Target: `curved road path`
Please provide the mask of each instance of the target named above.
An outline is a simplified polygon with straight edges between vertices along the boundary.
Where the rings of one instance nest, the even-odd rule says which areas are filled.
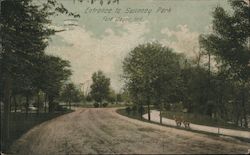
[[[122,116],[116,113],[114,108],[98,109],[89,109],[79,108],[74,112],[64,115],[43,123],[35,127],[24,135],[11,147],[11,151],[15,154],[21,154],[25,155],[32,154],[38,155],[49,154],[83,154],[126,153],[137,153],[141,154],[156,153],[192,153],[190,154],[197,153],[246,153],[250,147],[250,143],[245,143],[232,139],[228,139],[180,130],[172,128],[164,127],[132,119]]]

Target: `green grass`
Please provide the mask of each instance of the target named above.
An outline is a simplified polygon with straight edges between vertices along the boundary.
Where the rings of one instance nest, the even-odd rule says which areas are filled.
[[[18,112],[16,113],[12,112],[10,116],[10,137],[7,143],[7,152],[10,148],[10,147],[13,143],[15,141],[18,139],[25,133],[35,126],[41,124],[41,123],[49,120],[59,116],[73,111],[68,110],[68,111],[59,112],[51,113],[41,113],[38,115],[35,113],[29,113],[27,117],[27,119],[25,113]],[[1,127],[1,131],[3,131],[3,127]]]
[[[250,129],[248,128],[239,127],[234,124],[230,124],[222,120],[217,121],[216,119],[212,119],[211,117],[204,115],[188,113],[178,112],[168,111],[164,111],[163,113],[163,117],[171,119],[173,119],[174,114],[177,117],[182,117],[183,119],[195,124],[210,126],[217,127],[232,129],[234,129],[246,131],[250,131]]]
[[[141,115],[137,112],[133,113],[132,110],[130,114],[127,114],[126,110],[124,109],[126,108],[120,108],[122,109],[117,109],[117,111],[115,111],[121,115],[131,118],[140,120],[145,121],[147,120],[145,119],[142,118],[141,120]]]

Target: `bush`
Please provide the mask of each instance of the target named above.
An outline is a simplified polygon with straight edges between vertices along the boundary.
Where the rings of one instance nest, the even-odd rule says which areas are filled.
[[[91,96],[89,94],[87,97],[86,95],[86,100],[87,102],[91,102],[92,100]]]
[[[168,103],[164,104],[164,106],[165,110],[170,111],[171,109],[171,105]]]
[[[142,106],[141,105],[138,109],[138,113],[141,114],[142,112],[142,115],[145,111],[144,107]]]
[[[128,115],[130,115],[131,111],[131,108],[130,107],[126,107],[126,109],[125,109]]]
[[[58,111],[67,111],[67,108],[66,108],[61,105],[57,104],[55,110]]]
[[[103,102],[103,107],[107,107],[108,105],[108,103],[106,101],[104,104]]]
[[[95,108],[98,108],[99,106],[100,105],[96,102],[93,104]]]
[[[137,106],[135,104],[132,108],[133,114],[134,116],[136,114],[137,110]]]
[[[183,108],[183,106],[181,102],[173,104],[172,109],[170,110],[177,112],[182,112]]]

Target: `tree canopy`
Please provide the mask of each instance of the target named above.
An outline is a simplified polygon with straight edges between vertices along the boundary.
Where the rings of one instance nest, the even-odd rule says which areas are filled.
[[[4,125],[3,140],[4,144],[8,141],[9,135],[9,121],[11,98],[12,97],[18,94],[26,97],[26,114],[30,103],[30,97],[35,95],[40,96],[41,90],[49,96],[50,103],[49,103],[51,111],[53,111],[54,104],[53,103],[53,98],[58,95],[63,82],[66,81],[71,74],[69,62],[58,57],[46,55],[45,50],[48,45],[48,41],[51,35],[55,34],[56,31],[50,27],[51,22],[50,17],[58,13],[62,13],[73,16],[74,14],[64,10],[62,6],[55,3],[51,0],[46,1],[41,4],[34,3],[34,0],[3,0],[1,3],[0,26],[0,42],[1,46],[0,55],[0,71],[1,75],[0,82],[0,91],[1,96],[0,101],[4,103],[4,116],[3,127]],[[2,147],[6,149],[5,145]]]
[[[242,0],[229,0],[233,10],[232,14],[228,12],[221,7],[217,7],[213,13],[213,33],[208,35],[204,35],[200,37],[200,42],[203,48],[212,53],[217,59],[216,59],[220,65],[219,70],[222,74],[226,75],[225,78],[233,82],[236,86],[241,87],[240,99],[236,100],[241,100],[241,104],[246,128],[248,125],[246,114],[246,101],[247,101],[246,97],[247,87],[249,86],[250,68],[249,63],[250,65],[250,22],[249,18],[250,6],[246,1]],[[238,101],[235,101],[237,105]]]
[[[90,94],[91,96],[95,101],[100,103],[101,105],[104,99],[108,99],[108,98],[110,91],[110,79],[106,77],[102,71],[98,71],[94,73],[93,72],[92,78],[92,82],[93,82],[90,87],[91,89]]]
[[[133,49],[125,59],[123,63],[123,69],[124,73],[123,76],[126,82],[126,85],[135,102],[137,103],[141,102],[146,102],[148,106],[149,111],[149,105],[154,99],[157,105],[163,100],[169,100],[171,95],[173,95],[178,82],[180,71],[179,56],[172,51],[172,49],[165,47],[158,43],[149,43],[140,45]],[[150,118],[150,114],[148,117]]]

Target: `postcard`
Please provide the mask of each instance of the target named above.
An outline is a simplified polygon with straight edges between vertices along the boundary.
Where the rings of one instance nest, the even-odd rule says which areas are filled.
[[[245,0],[0,0],[1,4],[0,25],[0,79],[1,144],[0,149],[1,154],[43,155],[72,154],[232,154],[250,154],[250,148],[250,17],[250,0]]]

